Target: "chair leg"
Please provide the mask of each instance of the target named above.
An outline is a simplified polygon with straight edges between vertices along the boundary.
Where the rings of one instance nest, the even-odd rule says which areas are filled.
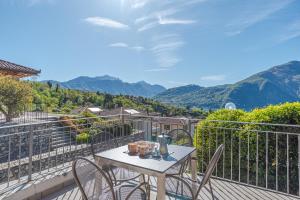
[[[148,187],[147,192],[148,200],[150,200],[151,191],[150,184],[148,182],[147,189]]]
[[[143,173],[142,177],[144,182],[146,183],[145,188],[146,195],[147,197],[146,198],[150,200],[150,191],[151,193],[150,189],[151,191],[150,184],[150,177],[148,174],[147,179],[146,181],[146,177]]]
[[[210,179],[209,180],[210,192],[211,192],[212,198],[214,200],[214,196],[212,187]]]

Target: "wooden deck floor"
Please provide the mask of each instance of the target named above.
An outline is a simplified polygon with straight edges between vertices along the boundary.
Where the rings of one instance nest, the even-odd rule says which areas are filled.
[[[300,199],[296,197],[290,196],[283,194],[267,191],[243,185],[220,180],[212,179],[212,184],[214,191],[214,196],[216,200],[251,200],[255,199],[264,200],[287,200]],[[81,200],[80,190],[74,185],[64,188],[60,191],[43,198],[43,200]],[[200,194],[199,199],[206,200],[210,200],[213,198],[209,192],[208,188],[204,188]],[[151,199],[156,200],[156,194],[153,190],[151,194]],[[167,197],[168,200],[173,198]]]

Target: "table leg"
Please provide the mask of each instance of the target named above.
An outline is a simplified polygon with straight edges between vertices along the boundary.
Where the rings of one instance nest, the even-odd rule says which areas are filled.
[[[157,200],[165,200],[166,195],[165,192],[165,174],[162,174],[158,176],[157,179]]]

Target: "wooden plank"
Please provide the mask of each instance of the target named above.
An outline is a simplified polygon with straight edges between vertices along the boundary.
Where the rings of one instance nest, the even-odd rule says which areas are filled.
[[[295,200],[299,198],[264,190],[235,183],[220,180],[212,179],[212,185],[215,197],[215,199],[224,200],[244,200],[248,199],[253,200],[251,199],[266,200]],[[81,195],[79,190],[74,184],[72,186],[65,188],[60,191],[45,198],[42,199],[44,200],[81,200]],[[208,200],[212,199],[209,189],[208,184],[201,192],[198,199]],[[157,196],[156,188],[151,192],[151,199],[155,200]],[[154,188],[157,184],[156,179],[151,177],[151,182]],[[165,199],[173,199],[168,197]]]
[[[214,194],[217,198],[226,199],[234,199],[239,200],[240,198],[241,197],[237,195],[239,194],[236,194],[232,191],[225,187],[225,188],[216,181],[212,180],[211,179],[212,185],[212,186]]]

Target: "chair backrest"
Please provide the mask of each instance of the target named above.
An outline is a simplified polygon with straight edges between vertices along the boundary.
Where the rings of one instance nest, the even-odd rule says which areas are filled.
[[[201,189],[204,185],[206,185],[210,178],[222,154],[224,150],[224,144],[221,144],[217,149],[214,154],[209,163],[205,172],[203,176],[203,178],[198,189],[196,197],[199,193]]]
[[[115,193],[114,195],[113,185],[111,180],[102,169],[99,168],[96,164],[89,160],[85,158],[80,157],[73,162],[72,167],[72,171],[75,181],[81,192],[83,200],[94,200],[107,199],[116,200]]]
[[[190,134],[187,130],[183,129],[174,129],[170,131],[166,134],[170,137],[170,141],[169,144],[174,144],[182,146],[188,146],[192,147],[193,145],[193,140]]]
[[[193,140],[190,134],[187,130],[183,129],[174,129],[170,131],[167,134],[170,138],[169,144],[173,144],[183,146],[193,147]],[[186,170],[188,167],[190,163],[190,157],[186,159],[185,162],[183,162],[180,168],[178,173],[181,174],[183,174]]]
[[[106,130],[107,128],[92,135],[91,136],[91,152],[94,158],[95,158],[96,153],[100,153],[99,152],[104,150],[103,147],[104,146],[108,149],[115,148],[119,146],[117,139],[111,131],[110,129]],[[102,144],[105,143],[105,145]],[[99,129],[100,131],[100,128]]]

